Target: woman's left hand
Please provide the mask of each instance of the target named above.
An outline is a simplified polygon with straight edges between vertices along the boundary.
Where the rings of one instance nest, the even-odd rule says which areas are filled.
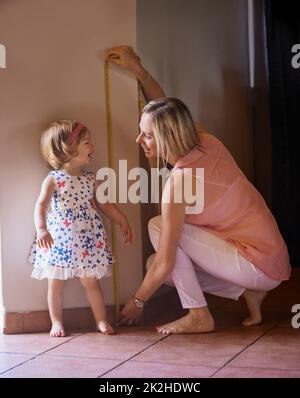
[[[120,319],[118,323],[122,325],[129,325],[136,324],[138,320],[141,316],[143,312],[143,308],[138,308],[135,304],[132,299],[128,299],[128,300],[123,308],[121,312]]]
[[[132,47],[123,45],[123,46],[114,47],[107,50],[106,55],[106,59],[111,62],[116,64],[134,73],[139,69],[142,67],[140,59],[136,53],[134,51]]]

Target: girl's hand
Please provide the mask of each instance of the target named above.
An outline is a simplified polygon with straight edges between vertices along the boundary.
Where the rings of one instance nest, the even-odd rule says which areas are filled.
[[[132,299],[128,299],[128,300],[123,308],[121,312],[120,319],[118,323],[121,325],[125,325],[123,324],[129,325],[136,324],[143,313],[143,308],[138,308],[134,303]]]
[[[126,218],[125,218],[120,222],[120,226],[121,230],[124,240],[124,242],[125,244],[133,242],[132,241],[132,231],[130,226]]]
[[[94,198],[90,200],[91,205],[94,209],[94,210],[98,211],[98,207],[97,206],[95,196]]]
[[[118,47],[114,47],[108,50],[107,49],[106,58],[108,61],[118,65],[134,73],[138,70],[137,69],[141,68],[141,62],[139,57],[138,56],[130,46],[120,46]]]
[[[43,230],[38,230],[37,235],[37,244],[39,248],[51,249],[52,245],[53,247],[54,242],[50,233],[45,229]]]

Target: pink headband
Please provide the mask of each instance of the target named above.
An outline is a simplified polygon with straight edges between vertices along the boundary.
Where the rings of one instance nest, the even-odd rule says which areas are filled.
[[[82,130],[82,129],[86,128],[83,124],[79,123],[78,122],[75,128],[74,128],[69,137],[69,139],[70,143],[74,142],[78,135]]]

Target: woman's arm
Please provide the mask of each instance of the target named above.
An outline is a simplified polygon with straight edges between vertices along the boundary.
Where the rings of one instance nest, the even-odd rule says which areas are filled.
[[[107,60],[120,66],[130,71],[139,81],[142,87],[145,98],[148,101],[161,98],[166,96],[163,90],[157,82],[153,78],[150,74],[143,66],[140,59],[136,54],[131,47],[127,46],[121,46],[112,48],[107,51]]]
[[[134,296],[146,302],[153,294],[165,281],[171,273],[174,266],[177,249],[181,233],[185,215],[185,205],[177,203],[162,204],[162,226],[158,249],[150,268],[147,273],[141,285]]]
[[[43,182],[40,193],[35,206],[34,213],[34,221],[37,233],[37,243],[39,247],[50,248],[54,242],[52,238],[47,229],[46,218],[47,211],[49,207],[50,201],[55,188],[55,183],[52,176],[47,176]]]
[[[143,301],[147,301],[153,294],[165,281],[171,273],[175,263],[175,260],[180,237],[185,216],[186,203],[175,203],[174,198],[174,193],[176,189],[181,189],[181,183],[179,183],[180,174],[173,179],[171,179],[164,189],[164,194],[162,200],[162,225],[158,248],[157,252],[147,273],[139,288],[134,296]],[[141,310],[135,306],[131,298],[126,304],[122,311],[120,323],[124,323],[137,318],[141,315]]]

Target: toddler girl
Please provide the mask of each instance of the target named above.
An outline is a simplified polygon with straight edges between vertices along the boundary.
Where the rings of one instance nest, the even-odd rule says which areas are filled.
[[[60,337],[65,336],[62,313],[63,289],[65,280],[78,276],[85,289],[99,331],[105,334],[115,333],[112,327],[106,320],[105,307],[102,294],[98,280],[111,274],[111,267],[114,261],[107,239],[102,220],[97,210],[101,210],[121,227],[125,243],[130,242],[132,238],[131,230],[126,218],[116,205],[108,203],[100,204],[95,200],[95,193],[99,184],[92,172],[83,169],[91,162],[94,148],[89,130],[81,124],[75,121],[64,120],[53,124],[42,134],[41,143],[41,148],[43,156],[53,169],[43,181],[40,193],[35,207],[34,218],[37,235],[31,249],[29,260],[34,266],[32,277],[39,279],[48,278],[48,304],[52,327],[50,333],[51,337]],[[50,202],[51,208],[47,215]]]

